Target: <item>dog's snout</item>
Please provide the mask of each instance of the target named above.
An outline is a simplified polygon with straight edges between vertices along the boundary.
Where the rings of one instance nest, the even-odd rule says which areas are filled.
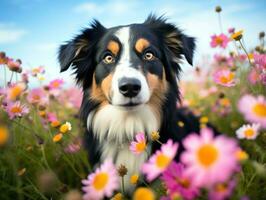
[[[120,93],[124,95],[125,97],[129,97],[131,98],[137,96],[141,89],[141,83],[138,79],[134,78],[122,78],[119,82],[119,89]]]

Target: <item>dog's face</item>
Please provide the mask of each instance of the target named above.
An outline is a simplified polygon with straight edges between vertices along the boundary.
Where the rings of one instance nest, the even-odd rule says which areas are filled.
[[[194,39],[186,36],[173,25],[166,23],[164,19],[151,16],[142,24],[135,24],[107,29],[97,22],[92,25],[92,28],[84,30],[82,34],[78,36],[67,44],[61,46],[59,53],[59,59],[61,66],[61,71],[65,70],[72,64],[76,70],[77,76],[77,80],[83,84],[83,90],[90,90],[90,98],[103,104],[109,104],[125,108],[133,107],[149,103],[160,104],[168,89],[168,84],[176,84],[176,78],[180,69],[178,63],[181,58],[181,54],[185,56],[189,63],[192,63],[192,58],[194,46]]]

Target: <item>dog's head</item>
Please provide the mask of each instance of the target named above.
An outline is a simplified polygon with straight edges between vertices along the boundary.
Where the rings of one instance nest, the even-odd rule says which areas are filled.
[[[71,66],[75,69],[76,77],[78,83],[82,84],[84,91],[88,90],[92,99],[101,103],[124,107],[133,107],[153,101],[157,98],[157,101],[161,101],[164,95],[169,89],[169,85],[177,89],[176,82],[180,69],[179,63],[183,55],[189,63],[192,64],[193,53],[195,45],[194,38],[186,36],[173,24],[167,23],[165,19],[161,17],[149,16],[147,20],[141,24],[133,24],[126,26],[113,27],[108,29],[101,25],[98,21],[94,21],[90,28],[83,30],[81,34],[76,37],[71,41],[61,46],[59,50],[59,60],[61,68],[61,72],[66,70]]]

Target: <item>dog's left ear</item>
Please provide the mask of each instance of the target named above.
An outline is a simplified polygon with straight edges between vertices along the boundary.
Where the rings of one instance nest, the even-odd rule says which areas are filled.
[[[149,25],[149,27],[159,34],[162,38],[165,44],[172,54],[174,61],[179,61],[177,60],[181,59],[181,55],[183,55],[191,66],[193,63],[193,57],[195,46],[195,38],[187,36],[173,24],[166,22],[166,19],[163,17],[157,17],[153,15],[150,15],[144,23]]]

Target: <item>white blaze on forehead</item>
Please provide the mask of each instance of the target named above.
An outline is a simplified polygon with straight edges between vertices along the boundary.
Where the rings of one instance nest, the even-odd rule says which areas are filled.
[[[130,40],[129,42],[130,38],[130,27],[122,27],[124,28],[120,28],[115,34],[115,35],[120,41],[122,45],[122,52],[119,63],[120,63],[128,62],[129,65],[130,57],[130,44],[129,46]]]

